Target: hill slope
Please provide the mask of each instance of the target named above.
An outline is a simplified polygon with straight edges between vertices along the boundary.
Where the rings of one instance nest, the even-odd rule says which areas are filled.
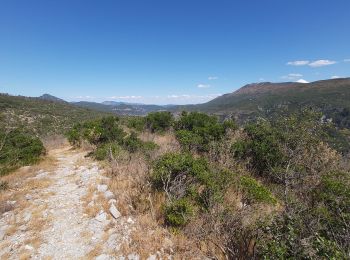
[[[318,81],[306,84],[289,82],[283,83],[268,83],[270,82],[251,84],[247,85],[232,93],[223,95],[203,104],[177,107],[177,110],[195,110],[212,113],[220,115],[233,115],[240,119],[247,119],[259,116],[266,116],[286,110],[291,111],[305,106],[318,108],[326,114],[334,117],[350,108],[350,78],[337,79]],[[350,127],[350,122],[347,123]]]
[[[39,136],[43,136],[51,134],[62,134],[72,126],[72,124],[86,120],[100,117],[108,113],[105,113],[83,108],[77,107],[65,102],[49,101],[44,99],[19,96],[12,96],[5,94],[0,94],[0,127],[4,128],[7,127],[14,127],[21,126]]]
[[[37,98],[44,100],[56,102],[61,102],[68,103],[65,100],[58,98],[49,94],[44,94],[39,97]]]

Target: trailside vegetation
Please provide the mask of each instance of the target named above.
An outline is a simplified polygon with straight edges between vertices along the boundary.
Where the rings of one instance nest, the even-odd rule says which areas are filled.
[[[144,164],[142,170],[138,169],[135,173],[129,172],[136,180],[133,185],[134,196],[130,196],[135,210],[143,214],[151,214],[152,218],[175,234],[180,234],[194,243],[203,254],[214,259],[349,259],[350,249],[349,223],[350,219],[350,177],[349,170],[341,160],[341,155],[329,145],[331,123],[321,119],[323,115],[309,110],[303,110],[296,113],[268,120],[261,119],[239,126],[232,120],[220,121],[217,117],[197,112],[184,112],[177,118],[166,112],[151,113],[145,118],[130,117],[121,121],[116,117],[110,117],[78,124],[68,133],[68,139],[73,145],[80,146],[84,141],[94,146],[93,156],[99,160],[118,157],[119,153],[134,154],[138,152],[148,154],[147,160],[137,163]],[[174,135],[180,148],[162,149],[165,133]],[[159,145],[142,139],[146,136],[159,137]],[[141,194],[149,194],[148,199],[142,199]]]
[[[32,134],[26,132],[22,129],[15,128],[17,129],[0,129],[0,176],[7,174],[12,171],[22,166],[33,164],[39,160],[40,156],[44,154],[45,150],[43,144],[40,139],[36,137]]]

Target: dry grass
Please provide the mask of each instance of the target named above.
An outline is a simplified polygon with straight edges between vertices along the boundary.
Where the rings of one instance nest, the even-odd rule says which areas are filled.
[[[30,253],[23,250],[23,252],[22,250],[19,254],[19,258],[17,259],[22,260],[27,260],[31,259],[31,255]]]
[[[109,167],[108,172],[111,177],[109,184],[109,188],[117,197],[118,208],[123,215],[128,215],[133,214],[136,221],[135,229],[131,234],[131,243],[126,242],[121,245],[121,252],[125,255],[136,251],[139,254],[141,259],[146,259],[151,254],[156,254],[157,251],[163,250],[162,254],[175,256],[175,259],[196,259],[196,254],[194,249],[188,247],[188,245],[193,245],[186,237],[172,234],[163,226],[163,219],[161,215],[161,209],[165,198],[162,193],[153,193],[151,189],[151,185],[149,181],[150,168],[150,164],[143,154],[134,153],[131,157],[110,162],[107,168]],[[167,152],[172,152],[179,151],[180,147],[175,137],[172,133],[166,133],[162,135],[154,134],[147,132],[142,132],[140,138],[144,141],[154,141],[160,148],[150,154],[152,160]]]
[[[15,225],[13,225],[9,227],[6,231],[5,236],[11,236],[16,233],[17,229],[17,226]]]
[[[95,202],[97,201],[94,200],[94,196],[96,189],[94,185],[90,185],[88,188],[87,193],[82,197],[84,212],[86,214],[90,217],[95,217],[100,210],[101,210],[101,206]],[[93,205],[87,205],[91,202],[93,202]]]
[[[53,182],[50,178],[44,177],[45,178],[33,179],[29,179],[25,184],[24,188],[26,191],[41,190],[42,190],[49,187],[52,183]]]
[[[144,141],[151,141],[155,143],[159,146],[159,149],[155,152],[154,157],[158,157],[158,156],[168,152],[173,152],[182,150],[181,149],[181,147],[176,138],[173,132],[167,132],[163,134],[159,134],[153,133],[146,131],[145,131],[140,134],[139,138]]]
[[[47,208],[47,204],[46,204],[38,206],[32,211],[31,216],[30,222],[28,224],[28,229],[33,232],[39,232],[45,228],[51,221],[52,220],[52,216],[43,217],[43,213]]]
[[[67,139],[62,135],[50,135],[52,136],[45,137],[40,140],[43,142],[43,143],[46,150],[50,150],[49,151],[54,149],[67,147],[69,144]]]

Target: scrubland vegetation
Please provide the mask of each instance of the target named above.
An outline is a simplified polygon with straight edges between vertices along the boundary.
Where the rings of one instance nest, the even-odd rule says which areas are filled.
[[[292,115],[268,121],[261,119],[239,127],[233,120],[219,121],[216,117],[196,112],[182,113],[176,120],[169,112],[154,112],[145,117],[116,118],[112,116],[75,125],[67,135],[70,142],[76,147],[87,143],[94,148],[90,155],[99,160],[105,160],[115,181],[115,189],[123,193],[118,200],[119,209],[142,216],[151,227],[167,228],[176,243],[176,251],[180,257],[192,257],[199,253],[212,258],[246,259],[251,258],[284,259],[288,258],[339,259],[348,258],[350,253],[350,176],[347,166],[342,162],[341,155],[328,144],[328,134],[332,124],[320,120],[321,115],[310,111],[302,111]],[[134,238],[140,248],[153,247],[136,234]],[[132,203],[133,208],[123,207],[123,201]]]
[[[90,119],[99,118],[108,114],[76,107],[64,102],[58,102],[48,101],[36,98],[32,98],[17,96],[17,97],[4,94],[0,94],[0,175],[4,175],[21,166],[28,165],[35,163],[39,160],[40,156],[45,153],[44,142],[47,139],[52,139],[54,135],[60,135],[70,129],[77,122],[84,121]]]
[[[350,253],[350,179],[348,158],[346,158],[348,129],[338,125],[346,126],[346,110],[341,119],[327,120],[319,113],[310,110],[306,110],[274,116],[269,119],[258,118],[242,124],[228,118],[221,120],[214,116],[197,112],[183,112],[175,117],[169,112],[153,112],[144,117],[120,117],[73,107],[68,104],[1,95],[0,140],[0,175],[4,175],[21,166],[36,163],[45,152],[43,141],[46,137],[67,131],[67,138],[74,147],[89,146],[90,156],[106,165],[112,178],[112,190],[118,197],[118,207],[123,214],[133,214],[139,217],[139,224],[148,235],[133,233],[133,242],[142,256],[142,249],[163,247],[169,237],[175,244],[175,255],[180,258],[192,258],[198,255],[221,259],[274,258],[347,259]],[[0,182],[0,190],[5,190],[9,185],[5,182]]]
[[[19,127],[11,127],[3,123],[1,124],[3,128],[0,129],[0,176],[8,173],[22,166],[32,164],[38,161],[41,155],[43,155],[45,151],[42,141],[40,139],[24,129]],[[0,118],[0,122],[4,121],[4,117]]]

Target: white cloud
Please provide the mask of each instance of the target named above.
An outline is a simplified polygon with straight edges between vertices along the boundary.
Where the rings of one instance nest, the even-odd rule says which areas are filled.
[[[293,80],[299,78],[300,78],[304,75],[297,73],[290,73],[287,75],[285,75],[280,78],[284,79]]]
[[[186,94],[176,95],[177,94],[169,95],[166,97],[169,99],[179,99],[177,100],[184,99],[200,100],[203,99],[211,99],[219,96],[223,94],[217,94],[199,95],[190,95]]]
[[[344,62],[350,62],[350,59],[344,59]]]
[[[143,97],[141,96],[135,96],[131,95],[133,96],[114,96],[108,98],[110,99],[140,99]]]
[[[265,79],[263,78],[259,78],[259,81],[265,81]]]
[[[96,97],[90,96],[86,95],[88,96],[77,96],[72,98],[79,99],[83,99],[84,100],[89,99],[93,99]]]
[[[300,79],[295,82],[299,83],[309,83],[309,82],[303,79]]]
[[[337,79],[341,77],[339,76],[335,76],[337,75],[333,76],[332,75],[331,79]]]
[[[216,76],[210,76],[209,75],[208,80],[217,80],[219,78]]]
[[[311,67],[320,67],[325,66],[332,65],[336,63],[336,61],[326,60],[318,60],[314,61],[308,64]]]
[[[308,60],[299,60],[297,61],[293,61],[287,62],[287,65],[296,66],[302,66],[306,65],[310,63]]]
[[[208,84],[198,84],[197,87],[200,88],[209,88],[212,87]]]
[[[314,68],[316,67],[320,67],[330,65],[332,65],[338,62],[330,60],[325,59],[321,59],[319,60],[311,61],[305,60],[293,61],[287,62],[287,65],[296,66],[305,66],[307,65]]]

